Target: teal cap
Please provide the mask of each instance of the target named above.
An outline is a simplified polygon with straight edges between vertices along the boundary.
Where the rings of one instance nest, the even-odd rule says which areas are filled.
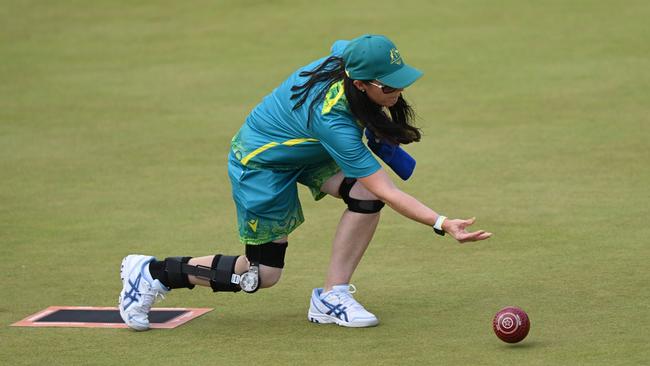
[[[387,37],[380,35],[364,35],[350,41],[343,52],[342,56],[344,60],[346,72],[349,78],[356,80],[378,80],[383,84],[395,88],[406,88],[422,76],[422,72],[406,64],[403,60],[396,46]]]

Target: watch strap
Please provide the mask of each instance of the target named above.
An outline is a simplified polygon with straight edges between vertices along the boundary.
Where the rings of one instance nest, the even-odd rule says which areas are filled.
[[[439,235],[443,236],[445,235],[445,231],[442,228],[442,226],[447,217],[442,215],[439,215],[434,225],[433,226],[434,232]]]

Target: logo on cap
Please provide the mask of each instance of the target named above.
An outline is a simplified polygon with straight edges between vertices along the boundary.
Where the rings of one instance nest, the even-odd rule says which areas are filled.
[[[390,59],[391,64],[398,64],[398,65],[402,64],[402,61],[401,56],[399,52],[396,48],[392,48],[390,51]]]

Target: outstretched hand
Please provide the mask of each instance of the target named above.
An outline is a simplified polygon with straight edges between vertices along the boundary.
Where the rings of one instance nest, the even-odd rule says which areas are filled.
[[[481,230],[470,232],[467,231],[466,228],[471,225],[475,222],[475,217],[470,219],[446,219],[442,225],[442,229],[456,239],[460,243],[470,242],[488,239],[492,236],[492,233]]]

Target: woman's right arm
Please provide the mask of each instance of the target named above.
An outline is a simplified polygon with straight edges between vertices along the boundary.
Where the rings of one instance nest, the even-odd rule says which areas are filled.
[[[396,187],[384,169],[380,169],[367,177],[357,179],[368,190],[396,211],[402,215],[413,220],[431,227],[434,225],[439,216],[439,214],[410,195],[402,191]],[[482,230],[471,232],[467,232],[465,228],[474,223],[474,218],[465,220],[459,219],[446,219],[443,224],[442,229],[460,242],[474,241],[487,239],[493,234]]]

